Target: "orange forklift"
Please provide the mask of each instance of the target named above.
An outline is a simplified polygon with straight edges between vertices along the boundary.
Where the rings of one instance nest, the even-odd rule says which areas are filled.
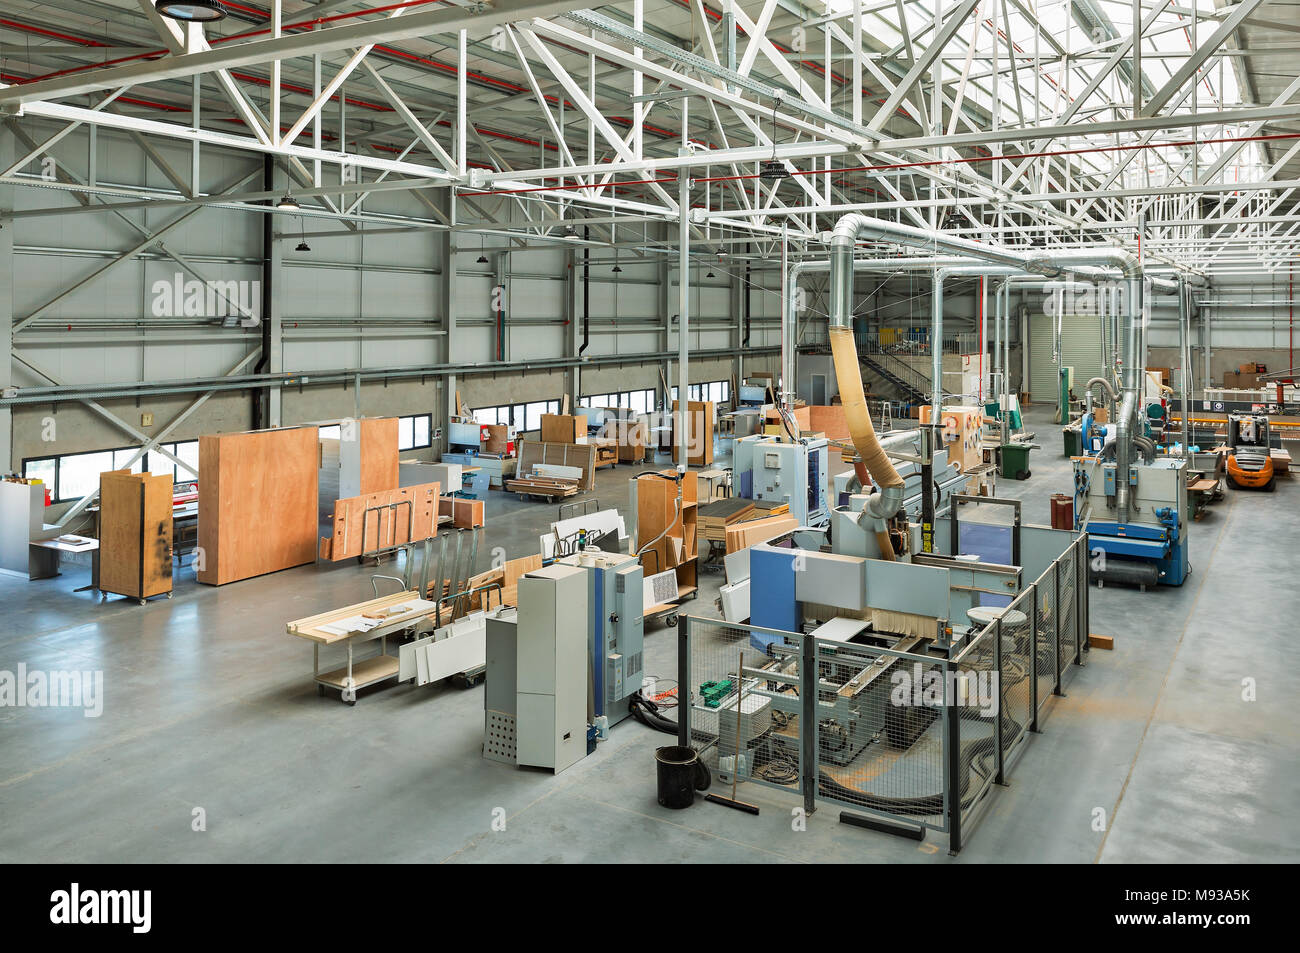
[[[1227,422],[1226,473],[1229,483],[1235,488],[1263,489],[1268,492],[1275,491],[1275,472],[1270,453],[1269,426],[1267,414],[1229,414]]]

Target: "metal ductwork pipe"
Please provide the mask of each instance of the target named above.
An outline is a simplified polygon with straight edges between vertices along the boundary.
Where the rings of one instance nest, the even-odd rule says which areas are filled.
[[[859,239],[875,240],[930,249],[935,254],[945,253],[965,256],[1020,270],[1055,276],[1062,272],[1096,268],[1120,270],[1127,284],[1124,337],[1126,349],[1122,381],[1123,396],[1117,422],[1117,502],[1119,522],[1127,522],[1129,511],[1128,469],[1136,420],[1139,373],[1136,365],[1143,287],[1141,262],[1134,256],[1119,249],[1026,254],[943,233],[876,219],[852,212],[840,218],[833,229],[831,241],[830,326],[831,345],[851,435],[874,480],[883,488],[874,498],[868,510],[873,516],[891,516],[901,504],[902,482],[881,449],[867,413],[851,324],[853,289],[853,250]]]

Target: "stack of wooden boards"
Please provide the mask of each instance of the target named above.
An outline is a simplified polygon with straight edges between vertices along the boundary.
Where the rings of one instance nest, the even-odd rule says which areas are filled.
[[[103,472],[100,477],[99,548],[99,575],[97,587],[100,591],[143,600],[153,596],[171,592],[173,588],[172,567],[172,476],[122,471]]]
[[[707,504],[699,508],[698,524],[700,532],[704,538],[713,542],[725,543],[726,551],[730,553],[789,531],[796,527],[796,521],[788,515],[788,504],[737,498],[731,498]]]
[[[322,559],[340,560],[436,535],[441,502],[439,483],[429,483],[416,486],[387,490],[335,501],[331,535],[319,539],[319,554]]]
[[[725,533],[726,550],[729,554],[795,529],[798,525],[795,519],[786,514],[742,521],[727,527]]]
[[[707,540],[718,542],[725,542],[727,528],[731,525],[750,518],[755,512],[754,501],[747,499],[735,497],[709,503],[700,507],[698,521],[699,532]]]
[[[596,448],[588,444],[525,441],[520,444],[517,476],[505,482],[505,489],[519,494],[556,498],[570,496],[593,489],[596,464]]]

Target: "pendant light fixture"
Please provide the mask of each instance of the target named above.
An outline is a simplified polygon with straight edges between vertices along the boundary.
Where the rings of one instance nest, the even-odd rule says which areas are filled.
[[[159,14],[177,20],[187,22],[214,22],[224,19],[227,14],[225,7],[217,0],[155,0],[154,7]]]
[[[310,252],[311,248],[306,241],[305,236],[305,224],[300,216],[300,243],[296,246],[295,251],[300,252]]]
[[[776,157],[776,122],[777,110],[782,98],[779,91],[773,102],[772,125],[772,139],[773,151],[772,158],[760,164],[759,179],[774,184],[779,184],[780,181],[790,177],[790,173],[786,168],[784,163]]]
[[[287,193],[277,201],[276,206],[279,211],[292,212],[300,211],[301,205],[289,194]]]

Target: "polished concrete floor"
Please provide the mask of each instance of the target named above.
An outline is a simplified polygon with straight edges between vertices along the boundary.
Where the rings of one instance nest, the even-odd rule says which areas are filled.
[[[0,706],[0,861],[434,861],[1057,862],[1295,861],[1300,854],[1295,792],[1300,789],[1300,734],[1288,685],[1300,608],[1293,567],[1300,545],[1300,486],[1290,477],[1273,494],[1233,492],[1190,530],[1192,574],[1181,588],[1092,590],[1092,631],[1115,636],[1115,651],[1093,651],[1049,709],[1041,726],[956,859],[940,834],[919,843],[839,825],[835,809],[823,808],[799,831],[790,819],[795,799],[781,791],[748,784],[744,796],[763,808],[757,818],[702,802],[685,811],[667,811],[656,804],[653,750],[667,737],[627,721],[591,756],[557,777],[482,759],[482,688],[397,686],[363,691],[355,708],[315,693],[309,645],[285,634],[284,622],[371,597],[370,571],[351,562],[294,569],[217,588],[199,586],[188,569],[177,572],[175,598],[144,605],[74,592],[89,576],[76,566],[57,579],[33,582],[0,575],[0,670],[102,670],[105,707],[97,719],[66,709]],[[1026,522],[1048,522],[1048,495],[1070,487],[1058,434],[1041,414],[1029,414],[1045,445],[1031,457],[1032,479],[999,485],[999,494],[1023,498]],[[514,555],[532,551],[557,508],[492,493],[487,542]],[[647,629],[647,672],[675,674],[675,631],[657,623]],[[629,467],[601,472],[596,494],[603,506],[627,508]],[[712,617],[719,576],[707,576],[693,611]]]

